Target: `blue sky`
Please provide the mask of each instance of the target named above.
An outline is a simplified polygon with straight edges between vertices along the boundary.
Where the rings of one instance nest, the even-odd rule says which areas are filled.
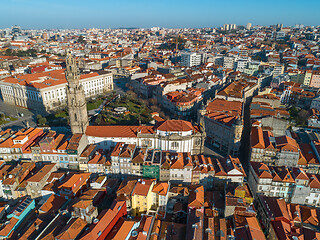
[[[179,28],[180,27],[215,27],[223,25],[225,23],[234,23],[238,25],[244,25],[248,22],[258,25],[269,25],[279,23],[286,25],[292,25],[299,23],[306,25],[320,25],[320,0],[270,0],[266,1],[260,0],[196,0],[192,1],[188,0],[153,0],[149,1],[145,0],[80,0],[2,0],[0,4],[0,28],[10,27],[15,24],[20,26],[25,29],[36,28],[90,28],[94,27],[101,28],[132,27],[150,27],[154,26]]]

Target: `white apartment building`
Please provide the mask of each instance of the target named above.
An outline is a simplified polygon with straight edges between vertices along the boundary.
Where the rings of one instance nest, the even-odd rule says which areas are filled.
[[[55,70],[46,72],[30,74],[6,78],[0,81],[0,89],[4,102],[6,102],[18,106],[39,111],[39,112],[43,111],[53,110],[60,107],[66,103],[66,90],[67,82],[65,77],[64,70]],[[80,83],[84,89],[86,97],[93,97],[108,91],[113,90],[113,77],[111,72],[99,71],[101,72],[93,72],[86,74],[80,76]]]
[[[301,168],[274,167],[260,162],[250,162],[250,167],[249,171],[248,180],[250,188],[255,196],[262,194],[269,197],[282,197],[288,202],[299,204],[305,204],[313,206],[320,206],[320,190],[319,175],[309,175]]]
[[[225,56],[224,58],[223,56],[223,68],[226,69],[234,69],[235,63],[238,59],[238,57],[229,56]]]
[[[235,64],[235,70],[240,72],[244,72],[248,65],[249,61],[248,59],[240,59],[236,61]]]
[[[201,54],[193,52],[183,52],[181,55],[181,65],[184,66],[188,67],[197,66],[201,65]]]
[[[282,65],[275,65],[273,69],[273,77],[276,77],[283,74],[284,72],[284,66]]]

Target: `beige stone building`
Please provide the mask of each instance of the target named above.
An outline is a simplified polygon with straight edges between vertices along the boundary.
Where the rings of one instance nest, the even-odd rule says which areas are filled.
[[[243,103],[239,101],[229,101],[222,99],[216,99],[209,103],[206,108],[199,110],[198,120],[200,124],[204,126],[208,142],[212,144],[213,146],[219,148],[223,152],[229,155],[237,156],[239,153],[240,143],[242,135],[243,128],[242,111],[242,107]]]
[[[41,191],[42,188],[47,184],[47,180],[52,172],[56,171],[58,169],[58,165],[53,163],[49,164],[46,164],[41,167],[36,173],[26,180],[27,184],[26,187],[26,191],[31,197],[32,198],[37,198],[42,196]]]

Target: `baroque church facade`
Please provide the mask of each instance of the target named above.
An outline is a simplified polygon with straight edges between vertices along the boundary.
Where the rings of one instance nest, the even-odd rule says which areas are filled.
[[[165,151],[184,152],[189,152],[193,155],[203,153],[204,149],[205,132],[201,127],[193,126],[190,122],[182,120],[163,120],[165,121],[158,122],[153,126],[88,126],[86,132],[87,139],[89,144],[96,144],[98,149],[111,150],[119,141],[127,144],[134,144],[140,147],[146,147]]]

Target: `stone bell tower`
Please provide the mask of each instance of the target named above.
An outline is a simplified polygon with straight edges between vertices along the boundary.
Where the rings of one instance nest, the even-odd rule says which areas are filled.
[[[84,134],[89,123],[88,119],[86,102],[85,95],[83,88],[79,81],[80,79],[80,75],[75,59],[68,52],[66,60],[66,69],[65,74],[67,82],[67,102],[70,121],[71,130],[73,134],[80,133]]]

